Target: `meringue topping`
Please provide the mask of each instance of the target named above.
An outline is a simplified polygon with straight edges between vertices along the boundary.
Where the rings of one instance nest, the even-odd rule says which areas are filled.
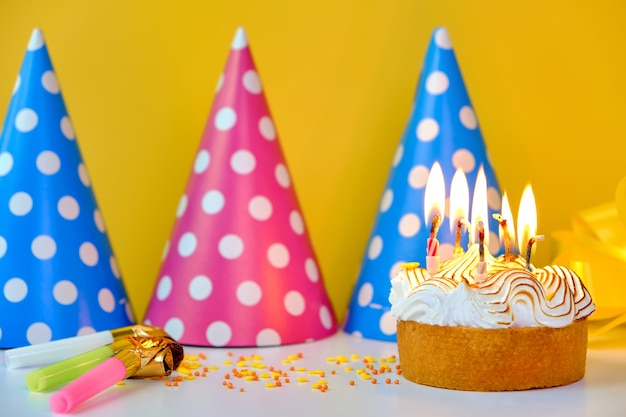
[[[564,267],[555,265],[527,270],[525,260],[519,256],[506,263],[503,256],[496,258],[486,252],[485,257],[488,266],[486,280],[477,283],[475,277],[478,260],[478,245],[472,245],[466,254],[442,263],[438,272],[431,276],[427,271],[413,263],[403,265],[403,270],[392,279],[389,300],[392,304],[391,313],[398,319],[415,321],[427,324],[446,326],[461,326],[481,328],[536,327],[564,327],[576,320],[589,316],[595,309],[591,296],[578,276],[572,271]]]

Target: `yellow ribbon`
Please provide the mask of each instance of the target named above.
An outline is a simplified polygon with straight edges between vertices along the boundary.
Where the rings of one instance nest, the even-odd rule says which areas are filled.
[[[582,211],[572,217],[572,230],[557,231],[553,235],[559,245],[559,253],[553,263],[568,266],[580,276],[596,304],[596,311],[589,319],[596,321],[606,321],[590,332],[590,337],[595,337],[605,333],[626,322],[626,177],[617,185],[615,201]]]

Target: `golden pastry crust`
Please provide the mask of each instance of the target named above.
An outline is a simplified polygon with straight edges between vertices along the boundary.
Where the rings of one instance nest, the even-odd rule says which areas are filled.
[[[450,389],[470,391],[510,391],[552,387],[570,384],[583,378],[585,372],[587,345],[587,318],[582,318],[563,328],[537,327],[490,329],[431,325],[410,321],[399,320],[397,328],[398,349],[403,375],[406,379],[420,384]]]

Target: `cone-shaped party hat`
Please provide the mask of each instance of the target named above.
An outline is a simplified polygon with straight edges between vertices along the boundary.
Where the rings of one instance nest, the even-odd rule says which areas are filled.
[[[133,323],[131,310],[115,258],[111,249],[101,213],[97,206],[86,167],[82,159],[73,128],[64,103],[42,32],[36,28],[32,34],[12,96],[0,140],[0,289],[0,348],[11,348],[125,326]]]
[[[425,222],[424,191],[431,168],[436,161],[441,165],[445,180],[446,197],[448,197],[452,179],[458,167],[464,171],[468,184],[471,203],[478,170],[483,166],[487,181],[490,238],[489,249],[494,254],[499,251],[498,222],[490,217],[501,208],[501,195],[494,171],[491,166],[473,107],[471,103],[446,28],[438,28],[434,32],[426,55],[415,98],[413,110],[394,158],[390,174],[380,202],[378,214],[352,295],[344,330],[366,338],[394,341],[396,337],[396,320],[390,313],[389,295],[391,278],[397,273],[404,262],[417,261],[424,267],[431,227]],[[456,231],[449,227],[449,217],[445,215],[437,236],[441,243],[440,254],[442,260],[450,258],[453,252]],[[464,234],[462,246],[467,247],[468,237]]]
[[[318,339],[331,335],[336,331],[336,321],[324,287],[320,269],[313,251],[258,74],[255,67],[244,30],[239,28],[234,38],[226,66],[218,85],[216,95],[185,191],[179,203],[176,222],[168,243],[154,293],[146,314],[146,322],[162,327],[182,344],[206,346],[257,346],[295,343]]]

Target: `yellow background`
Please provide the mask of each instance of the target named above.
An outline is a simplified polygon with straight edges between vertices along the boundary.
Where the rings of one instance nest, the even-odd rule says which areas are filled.
[[[162,250],[171,230],[178,204],[211,106],[214,89],[227,58],[230,43],[238,25],[245,28],[332,302],[339,317],[343,318],[394,153],[408,117],[418,77],[432,29],[440,25],[447,26],[501,186],[509,192],[515,214],[525,183],[533,183],[539,212],[539,231],[549,239],[539,244],[536,263],[542,264],[556,256],[557,248],[550,234],[569,227],[573,212],[613,200],[615,187],[626,171],[623,165],[626,131],[626,3],[616,0],[572,1],[330,0],[303,2],[290,0],[160,1],[60,1],[0,1],[0,117],[4,117],[32,28],[42,29],[113,246],[138,320],[142,318],[157,278]]]

